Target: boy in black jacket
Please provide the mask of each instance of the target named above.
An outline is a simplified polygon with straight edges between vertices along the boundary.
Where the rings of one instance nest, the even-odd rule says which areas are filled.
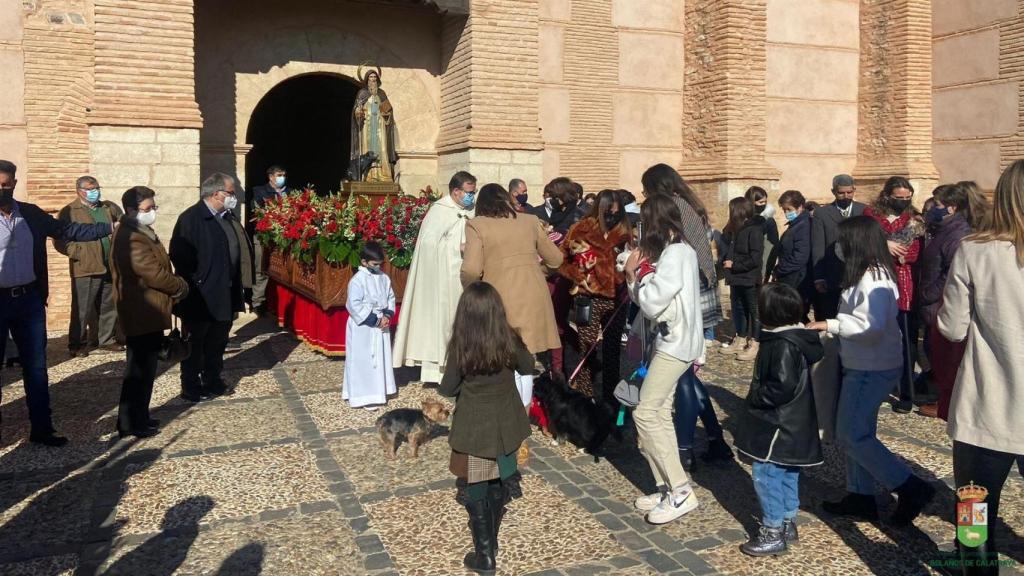
[[[804,328],[800,321],[804,313],[803,299],[793,287],[778,282],[762,287],[758,303],[763,328],[753,376],[746,400],[746,410],[741,413],[735,440],[737,450],[753,459],[753,481],[763,513],[762,524],[758,533],[740,547],[742,552],[754,556],[778,555],[786,552],[788,545],[798,541],[795,520],[799,507],[798,485],[801,468],[823,463],[809,366],[822,359],[824,352],[817,333]]]

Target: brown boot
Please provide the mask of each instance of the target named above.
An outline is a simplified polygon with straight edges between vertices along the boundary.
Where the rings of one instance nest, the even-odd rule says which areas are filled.
[[[920,406],[918,413],[922,416],[930,418],[937,418],[937,403],[928,403]]]
[[[743,361],[751,361],[756,359],[757,354],[759,346],[757,340],[753,340],[748,343],[746,348],[741,353],[737,355],[737,359]]]

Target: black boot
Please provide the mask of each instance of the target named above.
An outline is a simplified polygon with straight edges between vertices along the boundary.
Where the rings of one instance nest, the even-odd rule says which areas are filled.
[[[751,537],[749,541],[740,546],[741,551],[748,555],[757,557],[766,556],[777,556],[787,552],[787,545],[782,527],[776,528],[771,528],[764,525],[761,525],[757,534]]]
[[[734,454],[726,442],[721,438],[715,438],[710,441],[708,445],[708,451],[703,454],[701,458],[704,462],[725,461],[733,460]]]
[[[783,528],[784,538],[788,546],[799,543],[799,537],[797,527],[795,520],[790,520],[788,519],[783,521]]]
[[[909,526],[935,495],[935,488],[912,474],[902,485],[895,490],[898,496],[897,507],[889,522],[896,526]]]
[[[466,555],[464,559],[464,567],[479,574],[493,574],[496,568],[495,557],[495,536],[492,516],[490,511],[489,500],[486,498],[479,501],[470,501],[466,506],[470,521],[470,528],[475,550]]]
[[[692,448],[679,448],[679,455],[681,463],[685,471],[689,472],[692,471],[695,465],[695,460]]]
[[[998,564],[998,554],[996,550],[993,531],[989,529],[987,541],[976,547],[967,547],[957,542],[957,547],[959,551],[959,558],[963,576],[997,576],[1000,572]]]
[[[499,535],[501,522],[506,511],[506,494],[505,487],[499,483],[489,485],[487,497],[493,524],[493,537],[495,557],[499,548]]]
[[[823,510],[830,514],[838,516],[850,516],[873,522],[878,520],[877,504],[873,495],[866,495],[849,493],[843,499],[837,502],[823,502],[822,505]]]

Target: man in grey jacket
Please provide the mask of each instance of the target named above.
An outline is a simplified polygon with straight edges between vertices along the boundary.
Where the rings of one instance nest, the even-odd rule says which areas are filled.
[[[833,178],[831,191],[835,198],[832,203],[822,206],[815,210],[812,220],[812,261],[815,292],[812,304],[816,320],[834,319],[838,312],[841,289],[845,268],[841,254],[836,253],[837,228],[839,223],[852,216],[862,215],[865,205],[854,200],[856,189],[854,180],[850,175],[840,174]]]

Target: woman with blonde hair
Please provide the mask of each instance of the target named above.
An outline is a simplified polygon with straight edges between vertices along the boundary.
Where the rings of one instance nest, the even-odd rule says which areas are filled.
[[[974,561],[978,573],[998,574],[995,527],[1002,487],[1015,460],[1024,455],[1024,420],[1020,416],[1020,407],[1024,401],[1024,349],[1019,342],[1020,334],[1024,333],[1024,160],[1017,160],[1004,171],[996,186],[991,216],[985,229],[967,237],[953,259],[937,319],[939,332],[951,341],[966,341],[966,351],[958,372],[949,410],[948,432],[953,440],[954,475],[958,488],[971,484],[987,489],[989,527],[987,541],[975,548],[960,546],[962,559]]]

